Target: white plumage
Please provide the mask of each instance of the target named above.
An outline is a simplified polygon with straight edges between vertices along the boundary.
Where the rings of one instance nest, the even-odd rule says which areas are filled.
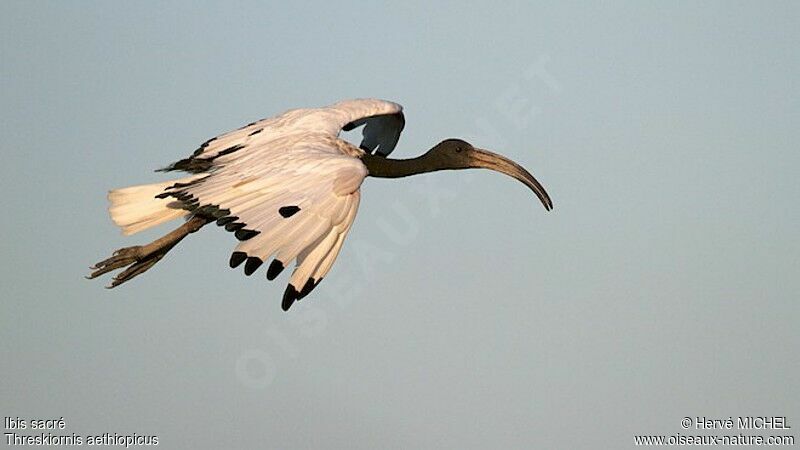
[[[387,155],[394,149],[404,124],[401,105],[387,101],[365,99],[344,101],[325,108],[291,110],[275,117],[255,122],[207,141],[189,158],[177,162],[163,170],[182,170],[194,172],[192,176],[170,181],[114,190],[109,193],[111,218],[128,236],[169,220],[201,211],[209,212],[240,239],[231,262],[235,266],[246,260],[246,273],[250,274],[264,261],[274,256],[281,267],[273,266],[274,272],[295,259],[298,264],[289,282],[296,291],[310,291],[329,271],[353,222],[359,203],[359,188],[368,171],[358,156],[367,151]],[[357,148],[337,136],[343,128],[351,129],[364,124],[362,147]],[[280,213],[296,209],[292,215]]]
[[[239,242],[230,257],[230,267],[244,266],[245,275],[251,275],[268,259],[273,258],[267,270],[267,279],[273,279],[293,260],[296,264],[283,298],[282,306],[285,310],[312,291],[331,268],[353,223],[360,201],[360,187],[365,177],[396,178],[435,171],[483,168],[506,174],[522,182],[534,192],[547,210],[552,209],[552,200],[532,174],[512,160],[459,139],[446,139],[416,158],[398,160],[386,158],[394,149],[405,124],[401,105],[383,100],[363,99],[340,102],[325,108],[291,110],[275,117],[258,121],[206,141],[190,157],[180,160],[161,170],[190,172],[190,176],[169,181],[114,190],[109,193],[111,218],[127,234],[132,234],[176,218],[186,217],[187,221],[174,231],[146,245],[121,248],[110,257],[96,264],[89,279],[128,266],[114,277],[110,287],[117,286],[148,270],[185,237],[214,221],[235,235]],[[338,137],[342,130],[348,131],[363,126],[359,148]]]

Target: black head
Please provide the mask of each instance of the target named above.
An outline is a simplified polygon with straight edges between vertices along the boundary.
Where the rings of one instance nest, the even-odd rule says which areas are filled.
[[[510,159],[484,149],[475,148],[469,143],[460,139],[448,139],[439,143],[428,151],[425,157],[435,170],[452,170],[472,168],[484,168],[500,172],[510,176],[522,182],[533,191],[548,210],[552,209],[552,202],[544,189],[528,171]]]
[[[471,144],[461,139],[451,138],[441,142],[429,150],[427,156],[433,160],[443,168],[454,169],[459,169],[472,167],[468,164],[475,149]]]

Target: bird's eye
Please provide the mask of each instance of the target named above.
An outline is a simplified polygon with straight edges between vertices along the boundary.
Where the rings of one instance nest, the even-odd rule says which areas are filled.
[[[458,153],[462,152],[463,148],[459,146],[460,147],[456,147],[455,151]]]

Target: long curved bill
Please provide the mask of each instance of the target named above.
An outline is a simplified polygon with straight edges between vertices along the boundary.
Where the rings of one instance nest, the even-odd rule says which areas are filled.
[[[548,211],[553,208],[553,203],[549,196],[541,184],[535,179],[533,175],[520,165],[509,159],[501,155],[482,149],[474,148],[471,156],[474,167],[484,168],[496,171],[510,176],[520,181],[532,190],[537,196]]]

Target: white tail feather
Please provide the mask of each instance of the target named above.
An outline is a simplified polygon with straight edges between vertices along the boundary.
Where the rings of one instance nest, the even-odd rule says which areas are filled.
[[[176,183],[187,183],[208,175],[201,174],[165,182],[134,186],[112,190],[108,193],[108,198],[111,203],[109,210],[110,215],[115,224],[121,228],[124,235],[131,235],[162,223],[186,216],[189,212],[185,210],[169,207],[170,203],[176,202],[174,198],[159,199],[154,196],[161,193],[168,187]]]

